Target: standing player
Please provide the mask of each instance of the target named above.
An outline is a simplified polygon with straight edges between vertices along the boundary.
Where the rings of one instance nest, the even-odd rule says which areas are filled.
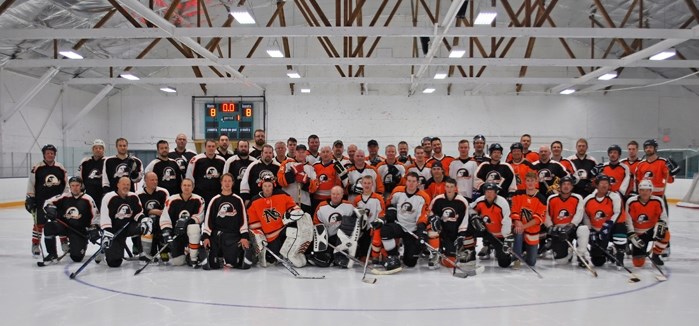
[[[99,139],[95,139],[92,146],[92,156],[83,158],[78,168],[77,175],[81,177],[83,181],[85,189],[85,193],[91,196],[95,202],[97,208],[99,209],[103,195],[102,180],[102,173],[104,162],[104,150],[105,144],[103,140]]]
[[[380,174],[376,168],[367,164],[365,154],[363,150],[357,150],[355,154],[355,165],[351,167],[347,170],[347,179],[343,179],[343,186],[345,187],[348,194],[348,201],[353,203],[355,197],[363,193],[361,178],[366,175],[371,176],[374,180],[372,192],[376,192],[380,194],[384,194],[384,186],[380,176]]]
[[[349,144],[347,148],[347,156],[349,161],[349,165],[345,164],[345,167],[348,168],[353,165],[354,165],[354,159],[356,152],[358,149],[357,145],[353,144]]]
[[[294,159],[287,159],[279,168],[277,175],[277,179],[280,185],[285,192],[294,198],[296,204],[300,206],[304,212],[311,214],[311,194],[316,192],[318,185],[318,181],[313,166],[307,163],[306,156],[307,150],[303,144],[296,147],[296,155]]]
[[[252,253],[248,229],[247,214],[242,198],[233,193],[234,177],[228,173],[224,173],[221,178],[221,193],[212,198],[207,209],[203,226],[202,242],[204,248],[209,250],[208,263],[204,268],[217,269],[224,267],[235,267],[248,270],[252,264]]]
[[[471,224],[474,228],[476,235],[482,237],[484,247],[481,251],[484,255],[478,254],[483,259],[490,259],[490,254],[491,246],[495,251],[495,255],[501,268],[509,267],[512,262],[511,251],[514,244],[514,238],[512,234],[512,224],[510,207],[506,199],[498,195],[499,189],[498,185],[494,183],[486,183],[483,187],[484,191],[484,195],[478,198],[470,205],[476,215],[471,217]]]
[[[475,251],[476,244],[472,228],[469,225],[469,219],[472,214],[468,201],[464,197],[457,192],[457,182],[449,177],[445,182],[445,193],[434,197],[430,205],[430,223],[433,232],[439,232],[440,251],[449,257],[450,261],[440,261],[445,267],[452,267],[457,261],[466,263],[473,262],[469,265],[475,265],[476,256]]]
[[[274,147],[275,151],[275,156],[274,158],[277,163],[281,164],[288,158],[287,156],[287,152],[286,145],[283,141],[279,141],[277,142],[276,142]]]
[[[225,160],[220,156],[216,154],[216,142],[208,139],[205,143],[205,153],[196,155],[189,163],[187,170],[187,174],[186,178],[190,179],[194,184],[194,192],[200,196],[208,203],[214,196],[220,192],[220,177],[224,170]]]
[[[459,156],[450,164],[449,171],[449,176],[456,181],[459,194],[461,195],[469,201],[469,203],[473,201],[473,187],[475,173],[478,165],[469,155],[470,145],[468,140],[464,139],[459,141],[458,146]]]
[[[618,192],[624,199],[629,195],[630,173],[628,166],[621,164],[619,160],[621,155],[621,147],[618,145],[613,145],[608,148],[607,153],[610,161],[603,164],[600,172],[610,178],[610,191]]]
[[[224,166],[223,173],[229,173],[233,176],[234,180],[233,191],[235,194],[240,196],[240,183],[241,183],[246,170],[249,166],[254,160],[253,158],[248,155],[249,145],[248,141],[244,140],[238,141],[237,154],[227,160]]]
[[[499,195],[505,198],[510,198],[512,193],[516,192],[516,183],[514,171],[510,165],[506,163],[501,163],[500,160],[502,157],[503,147],[498,143],[492,143],[489,148],[489,153],[490,157],[489,161],[481,163],[476,171],[476,179],[474,187],[482,192],[482,186],[486,183],[490,182],[495,183],[500,187]]]
[[[551,151],[551,160],[561,163],[564,167],[567,173],[572,176],[576,170],[572,162],[568,159],[563,157],[562,154],[563,150],[563,146],[562,142],[556,140],[551,143],[550,147]]]
[[[517,186],[517,190],[523,190],[527,187],[523,181],[527,173],[535,170],[532,163],[537,161],[529,162],[524,156],[523,151],[523,147],[522,143],[513,143],[510,147],[510,153],[508,157],[507,163],[511,165],[515,174],[516,182]]]
[[[479,165],[490,160],[490,159],[485,153],[486,140],[485,135],[479,134],[473,137],[474,151],[473,158]]]
[[[226,160],[234,155],[233,151],[231,150],[229,145],[230,145],[229,137],[225,134],[221,134],[219,137],[218,141],[217,154]]]
[[[367,159],[372,167],[377,167],[379,163],[383,162],[386,159],[378,154],[379,149],[379,145],[377,141],[373,139],[368,141],[367,147],[369,155],[368,155]]]
[[[361,196],[356,196],[353,205],[356,207],[364,210],[367,220],[367,233],[370,225],[380,225],[383,223],[386,210],[384,197],[379,194],[372,191],[374,181],[372,177],[367,175],[362,177],[362,184],[363,192]],[[387,254],[383,247],[381,239],[380,232],[376,231],[372,229],[370,234],[372,250],[371,255],[372,262],[376,264],[383,263]],[[360,254],[366,251],[358,250]]]
[[[588,241],[590,232],[588,227],[582,223],[583,217],[583,198],[579,195],[572,192],[574,180],[571,176],[564,176],[560,182],[560,191],[556,194],[550,196],[547,201],[547,205],[545,225],[550,231],[549,233],[552,239],[551,246],[556,262],[561,264],[567,263],[569,256],[569,245],[564,241],[577,242],[576,250],[578,259],[585,259],[589,256],[587,252]]]
[[[167,190],[169,194],[175,194],[180,192],[180,184],[184,176],[183,175],[176,161],[168,157],[169,151],[169,146],[168,142],[164,140],[157,141],[157,147],[158,157],[148,164],[145,169],[145,173],[154,172],[157,178],[157,185]]]
[[[436,137],[431,139],[432,157],[428,158],[427,164],[431,167],[433,163],[438,161],[441,162],[444,170],[444,174],[448,176],[450,171],[449,170],[449,166],[454,159],[453,157],[447,155],[442,152],[442,143],[440,138]]]
[[[539,160],[539,154],[536,152],[530,150],[531,142],[531,136],[528,134],[523,134],[520,138],[520,142],[519,142],[522,146],[521,150],[522,154],[526,160],[530,162],[534,162]],[[506,159],[507,162],[509,162],[513,159],[512,152],[512,148]]]
[[[332,157],[330,158],[342,164],[342,165],[346,167],[347,167],[349,163],[351,166],[351,162],[347,156],[344,156],[344,145],[342,141],[341,140],[337,140],[333,142],[332,153]]]
[[[432,157],[432,150],[431,143],[432,137],[423,137],[421,141],[421,146],[423,147],[424,151],[425,159],[428,159]]]
[[[639,194],[630,198],[626,204],[626,211],[627,215],[626,226],[628,230],[628,236],[632,246],[633,264],[637,267],[643,267],[647,253],[647,246],[650,241],[654,242],[651,259],[656,265],[662,266],[664,263],[660,257],[664,249],[668,246],[670,239],[670,232],[667,226],[668,218],[663,200],[660,197],[652,195],[654,186],[650,180],[642,180],[638,186]]]
[[[446,185],[445,180],[446,178],[442,163],[438,161],[434,161],[432,164],[431,171],[432,178],[426,181],[425,192],[432,198],[436,197],[437,195],[444,194]]]
[[[411,172],[415,172],[418,176],[418,186],[421,190],[425,190],[426,182],[432,177],[431,173],[431,169],[427,165],[425,158],[425,154],[423,146],[416,146],[414,149],[414,160],[412,165],[406,167],[406,175]],[[405,181],[402,182],[404,185]]]
[[[308,137],[307,141],[308,145],[308,149],[306,159],[308,164],[312,166],[316,162],[318,161],[319,157],[319,153],[320,141],[318,136],[314,134],[313,134]]]
[[[100,227],[102,230],[102,245],[104,248],[105,259],[109,267],[117,267],[121,266],[126,245],[126,237],[132,237],[132,241],[143,233],[148,233],[148,219],[144,219],[143,210],[138,197],[135,193],[130,191],[132,187],[130,177],[123,176],[117,180],[117,190],[106,193],[103,199],[100,211]],[[124,227],[127,228],[116,237],[116,233]]]
[[[47,256],[44,258],[44,262],[51,262],[57,259],[57,254],[56,243],[54,239],[55,236],[67,236],[71,245],[69,250],[71,259],[75,262],[80,262],[84,257],[88,240],[86,236],[88,227],[97,223],[99,219],[99,215],[94,201],[90,195],[86,194],[82,191],[83,183],[81,177],[72,177],[69,181],[69,192],[61,194],[46,200],[42,210],[46,213],[47,221],[44,232],[46,239]]]
[[[203,198],[197,194],[193,193],[194,187],[192,180],[187,178],[182,181],[181,188],[181,193],[168,197],[163,210],[159,221],[159,225],[162,232],[163,242],[170,243],[169,248],[172,264],[176,266],[184,265],[186,261],[191,266],[195,268],[200,267],[199,262],[199,251],[201,235],[201,225],[204,218],[205,202]],[[185,247],[189,247],[189,256],[185,258]]]
[[[152,245],[155,239],[161,240],[161,231],[159,225],[159,221],[168,198],[171,195],[167,189],[158,186],[159,177],[153,172],[147,172],[144,178],[144,186],[136,192],[142,206],[146,225],[151,226],[150,231],[142,234],[140,239],[143,250],[140,259],[143,261],[149,261],[158,249]],[[180,193],[179,189],[176,193]]]
[[[512,198],[512,207],[511,218],[513,222],[515,237],[514,251],[522,257],[523,257],[529,266],[534,266],[537,258],[541,226],[544,222],[546,207],[546,197],[536,189],[538,181],[537,174],[531,171],[525,177],[526,189],[516,191]],[[522,253],[526,250],[526,256]]]
[[[547,145],[542,145],[539,150],[539,161],[533,163],[533,168],[538,175],[539,181],[538,187],[545,195],[549,196],[558,192],[560,185],[560,179],[567,175],[566,169],[562,164],[557,161],[550,159],[551,151]]]
[[[296,138],[292,137],[289,137],[287,141],[287,158],[293,158],[295,155],[296,147],[298,142]]]
[[[186,148],[187,142],[187,136],[181,133],[176,136],[176,146],[174,150],[168,154],[168,157],[176,161],[180,169],[182,176],[186,175],[187,169],[189,162],[197,153],[191,150]]]
[[[584,209],[584,222],[591,230],[590,242],[592,243],[590,254],[592,263],[596,266],[602,266],[607,259],[602,250],[606,250],[611,239],[614,245],[614,251],[618,266],[623,266],[624,253],[627,242],[627,231],[625,223],[626,216],[622,209],[622,201],[621,197],[618,193],[610,191],[610,179],[605,175],[601,174],[596,177],[597,187],[596,191],[584,199],[583,207]]]
[[[33,258],[38,258],[41,254],[40,242],[45,223],[47,223],[46,214],[42,208],[46,200],[55,196],[63,193],[67,190],[68,180],[67,172],[63,166],[55,160],[57,151],[54,145],[49,144],[42,147],[43,160],[33,166],[28,179],[26,200],[25,201],[25,208],[33,216],[32,247],[31,247]],[[47,248],[51,246],[55,247],[55,239],[51,239],[45,238],[44,241]],[[61,239],[63,252],[68,252],[68,242],[65,238]]]
[[[592,172],[597,163],[593,157],[587,155],[586,153],[588,149],[588,143],[586,139],[580,138],[576,143],[576,153],[568,158],[576,169],[575,173],[573,177],[578,180],[574,187],[574,192],[580,195],[584,198],[593,192],[595,186],[592,180],[595,177]]]
[[[406,172],[405,167],[398,160],[396,154],[396,147],[393,145],[388,145],[385,149],[386,158],[381,162],[376,165],[378,171],[385,188],[384,195],[387,198],[396,186],[400,185],[402,179]]]
[[[131,192],[135,191],[135,184],[141,181],[143,176],[143,166],[141,160],[135,156],[131,156],[128,152],[128,141],[124,138],[117,138],[116,143],[117,155],[105,158],[102,176],[102,180],[103,192],[115,191],[118,180],[122,177],[128,177],[131,181]]]
[[[252,158],[258,159],[261,157],[264,145],[266,144],[265,135],[265,131],[261,129],[257,129],[254,133],[254,144],[252,147],[252,149],[249,154]]]
[[[398,161],[407,166],[411,165],[413,162],[413,160],[409,153],[409,147],[407,142],[405,141],[400,141],[398,144]]]
[[[263,179],[268,178],[272,180],[276,178],[280,166],[273,158],[273,149],[271,145],[265,144],[262,149],[262,153],[260,158],[249,165],[245,171],[241,181],[240,190],[240,195],[245,201],[247,205],[252,197],[258,194],[261,190],[260,183]]]
[[[630,184],[628,189],[629,193],[637,193],[636,189],[636,185],[635,174],[637,167],[638,163],[641,161],[638,157],[638,144],[634,139],[627,144],[627,149],[628,157],[621,160],[621,163],[625,165],[629,168],[630,174]]]
[[[313,165],[314,172],[317,178],[318,184],[317,190],[313,194],[311,200],[311,211],[315,212],[316,209],[321,202],[328,200],[331,196],[331,190],[333,187],[342,185],[341,178],[346,177],[346,173],[340,177],[340,175],[345,169],[341,161],[334,161],[333,153],[329,146],[323,146],[320,150],[320,160]],[[336,169],[335,162],[337,162],[338,166]],[[336,170],[340,169],[340,174]]]

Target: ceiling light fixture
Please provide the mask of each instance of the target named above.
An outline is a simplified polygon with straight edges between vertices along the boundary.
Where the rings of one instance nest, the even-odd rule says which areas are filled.
[[[610,72],[598,77],[598,80],[607,81],[618,77],[618,73],[616,72]]]
[[[440,79],[438,80],[445,79],[448,75],[448,73],[446,69],[440,68],[435,72],[435,73],[433,77],[435,79]]]
[[[449,54],[449,58],[461,58],[465,55],[466,51],[466,49],[462,47],[455,46],[454,48],[453,46]]]
[[[294,70],[289,70],[287,71],[287,75],[289,78],[296,79],[301,78],[301,75],[297,72]]]
[[[123,73],[119,75],[121,76],[120,77],[125,79],[133,81],[140,80],[140,78],[132,74],[127,73]]]
[[[434,93],[436,89],[432,87],[425,87],[427,88],[423,89],[422,93],[426,94],[430,94]]]
[[[69,50],[65,50],[63,51],[59,51],[58,53],[67,58],[72,59],[83,59],[83,56],[73,51]]]
[[[677,54],[676,49],[672,48],[665,50],[650,57],[649,60],[659,61],[660,60],[664,60],[672,57],[676,55]]]
[[[160,90],[166,93],[175,93],[177,92],[175,88],[173,87],[167,86],[163,86],[165,87],[161,87]]]
[[[274,43],[268,46],[267,50],[266,51],[269,56],[275,58],[280,58],[284,57],[284,55],[280,48],[278,44],[277,45],[275,40]]]
[[[497,11],[495,7],[487,5],[483,5],[480,10],[475,20],[474,21],[474,25],[491,25],[492,23],[495,19],[497,15]]]
[[[234,8],[236,9],[232,9],[230,13],[235,19],[240,24],[255,24],[255,20],[248,10],[244,8]]]
[[[303,86],[302,85],[300,89],[301,93],[311,93],[311,90],[310,86],[306,85]]]
[[[560,94],[565,95],[569,95],[574,93],[577,91],[574,89],[565,89],[560,92]]]

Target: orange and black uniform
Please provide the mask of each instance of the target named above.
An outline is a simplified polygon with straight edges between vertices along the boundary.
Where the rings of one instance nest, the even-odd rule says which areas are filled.
[[[639,159],[635,159],[637,160],[632,161],[628,158],[625,158],[621,160],[622,164],[626,165],[629,169],[630,174],[630,178],[629,193],[635,193],[636,191],[636,187],[635,174],[638,164],[642,161]]]
[[[625,224],[626,216],[622,208],[622,200],[618,193],[609,191],[604,197],[597,197],[597,190],[585,198],[583,206],[584,210],[584,223],[590,227],[591,237],[591,248],[590,253],[592,262],[596,266],[602,266],[607,259],[601,250],[606,249],[610,240],[613,240],[614,244],[617,249],[617,259],[619,262],[623,261],[624,252],[627,241],[627,229]]]
[[[650,180],[653,185],[653,190],[652,195],[664,198],[665,189],[667,184],[674,182],[674,178],[670,173],[666,165],[666,159],[659,157],[651,162],[645,159],[638,163],[635,173],[637,186],[642,180]]]
[[[659,221],[663,221],[667,223],[667,214],[663,200],[657,196],[652,196],[645,204],[641,201],[640,196],[633,196],[626,202],[626,215],[627,213],[626,226],[629,233],[634,233],[645,242],[644,248],[640,248],[632,246],[633,263],[635,267],[640,267],[644,265],[647,251],[647,246],[650,241],[654,241],[653,254],[661,254],[667,247],[670,240],[670,230],[666,231],[664,235],[661,239],[655,240],[654,238],[658,236],[655,231],[656,226]]]
[[[282,219],[283,215],[297,207],[293,199],[283,191],[279,189],[275,189],[269,197],[258,195],[253,198],[247,210],[248,216],[248,225],[251,232],[264,234],[268,243],[268,248],[278,254],[285,237],[283,231],[285,226]]]
[[[521,256],[524,250],[527,253],[525,259],[528,265],[535,266],[538,249],[541,226],[544,222],[546,209],[546,197],[538,191],[533,195],[527,194],[526,190],[519,190],[512,196],[512,208],[511,219],[514,221],[520,221],[524,226],[531,221],[535,221],[536,223],[524,229],[523,235],[516,234],[515,239],[514,250]]]
[[[630,193],[630,189],[631,173],[627,166],[618,162],[616,163],[606,162],[603,167],[601,173],[609,177],[610,177],[610,190],[617,192],[624,198]]]
[[[533,164],[529,160],[524,159],[518,163],[513,162],[515,161],[509,160],[507,161],[514,170],[515,176],[516,186],[517,190],[525,190],[526,186],[524,182],[526,174],[531,171],[535,171]],[[538,183],[537,186],[538,189]]]
[[[493,202],[488,202],[484,196],[480,196],[470,205],[475,214],[481,217],[486,227],[487,231],[476,235],[482,237],[484,242],[488,242],[490,246],[495,248],[495,253],[499,266],[504,268],[509,266],[512,262],[510,254],[502,252],[502,242],[505,237],[511,236],[512,230],[512,221],[510,217],[510,207],[506,199],[498,195]]]

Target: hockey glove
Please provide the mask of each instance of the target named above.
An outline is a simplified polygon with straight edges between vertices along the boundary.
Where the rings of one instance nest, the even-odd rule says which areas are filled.
[[[384,222],[382,219],[378,218],[375,219],[375,220],[370,223],[371,227],[374,229],[379,229],[383,226]]]
[[[389,207],[385,215],[385,219],[386,223],[395,223],[397,220],[397,209],[394,207]]]
[[[661,241],[665,238],[667,230],[668,230],[667,223],[662,220],[658,220],[654,236],[654,241]]]
[[[677,175],[681,171],[681,167],[671,158],[667,158],[666,161],[666,165],[668,169],[671,176],[673,176]]]
[[[611,230],[614,223],[612,220],[607,220],[602,227],[599,234],[600,238],[600,240],[605,241],[609,241],[611,238]]]
[[[638,248],[639,249],[644,249],[646,244],[636,233],[632,232],[630,233],[628,233],[628,239],[634,247]]]
[[[344,167],[340,161],[335,160],[334,163],[334,168],[337,175],[338,176],[339,176],[341,180],[345,180],[347,177],[348,170]]]
[[[604,164],[602,163],[600,163],[596,165],[590,170],[590,179],[595,177],[601,174],[604,168]]]
[[[28,212],[33,214],[36,210],[36,198],[33,196],[31,196],[27,195],[25,201],[25,208],[27,211]]]
[[[427,243],[429,238],[428,234],[426,230],[426,225],[421,223],[417,225],[417,229],[416,233],[418,236],[419,241],[421,244],[425,244]]]
[[[431,226],[432,231],[439,233],[441,232],[442,228],[442,221],[440,217],[434,215],[429,217],[429,222]]]
[[[484,222],[482,218],[481,217],[477,215],[473,215],[471,218],[471,224],[475,231],[480,232],[484,232],[486,231],[486,227]]]
[[[102,245],[105,249],[109,249],[111,246],[114,236],[115,235],[108,230],[102,230],[102,239],[101,241]]]
[[[531,221],[533,217],[532,214],[532,213],[529,209],[523,208],[522,208],[520,213],[522,220],[523,224],[525,224]]]
[[[351,187],[351,193],[355,194],[360,195],[363,193],[363,187],[361,184],[360,180],[358,180],[356,184]]]
[[[142,236],[143,235],[151,235],[153,230],[153,218],[149,216],[150,217],[145,217],[141,218],[139,228]]]
[[[53,205],[47,205],[44,209],[46,213],[46,217],[49,222],[53,221],[57,218],[58,214],[57,207]]]
[[[100,238],[100,231],[98,227],[95,225],[93,225],[87,228],[87,232],[88,240],[95,245]]]
[[[167,228],[162,230],[162,234],[163,242],[167,244],[172,242],[173,241],[172,230],[171,228]]]
[[[186,234],[186,230],[188,225],[193,223],[194,221],[190,218],[179,218],[176,222],[174,231],[175,235],[182,235]]]
[[[504,238],[502,249],[502,252],[509,255],[514,245],[514,238],[513,236],[509,236]]]

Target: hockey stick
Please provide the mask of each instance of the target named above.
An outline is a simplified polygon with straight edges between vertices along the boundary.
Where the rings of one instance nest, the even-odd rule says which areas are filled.
[[[69,275],[69,279],[74,279],[81,271],[101,253],[104,251],[104,243],[101,243],[99,249],[84,263],[79,267],[79,269]],[[126,224],[115,233],[113,239],[115,239],[132,223],[129,220]]]
[[[268,253],[272,255],[278,261],[293,275],[298,279],[323,279],[326,277],[324,276],[302,276],[293,266],[289,261],[284,258],[280,257],[267,247],[267,243],[268,242],[264,241],[262,243],[264,248],[266,249],[266,253]]]
[[[68,253],[68,251],[67,251],[62,254],[62,255],[58,257],[54,260],[50,261],[43,261],[37,262],[37,266],[39,267],[43,267],[59,263]]]
[[[645,256],[651,263],[654,268],[658,270],[658,272],[662,275],[657,275],[655,276],[656,280],[660,281],[661,282],[667,281],[668,279],[666,275],[662,270],[650,257],[650,253],[647,252]]]
[[[543,279],[543,277],[534,267],[529,265],[520,254],[516,253],[512,248],[508,246],[508,252],[530,269],[533,272],[541,279]],[[501,247],[505,247],[505,246],[501,240],[496,237],[489,231],[488,232],[492,237],[494,239],[499,243]]]
[[[430,251],[434,254],[436,254],[445,261],[450,261],[449,257],[440,252],[439,250],[433,247],[428,243],[418,237],[415,233],[408,230],[404,228],[404,231],[412,236],[416,239],[422,244]],[[464,270],[455,263],[453,268],[452,275],[459,278],[465,278],[475,275],[475,271],[468,272]],[[457,268],[461,272],[459,273],[456,272]]]
[[[340,253],[357,264],[359,265],[364,264],[364,270],[363,274],[362,281],[366,283],[372,284],[376,282],[376,278],[366,278],[366,273],[368,266],[369,254],[370,256],[371,250],[371,245],[367,254],[367,260],[363,263],[358,259],[357,258],[352,256],[346,252],[342,250],[340,250],[335,246],[329,243],[327,245],[334,249],[334,251]],[[375,273],[379,271],[372,268],[372,273],[377,274]]]
[[[160,254],[180,235],[174,235],[176,236],[172,238],[172,241],[167,242],[151,259],[147,261],[145,265],[135,271],[134,276],[138,275],[140,273],[160,256]]]
[[[580,260],[585,266],[592,274],[594,277],[598,277],[598,275],[595,269],[591,267],[591,266],[585,257],[580,257],[577,252],[572,243],[567,239],[565,239],[565,241],[568,245],[576,254]]]
[[[368,283],[369,284],[373,284],[377,282],[376,278],[366,278],[368,265],[369,262],[372,248],[371,243],[371,236],[368,250],[366,256],[364,265],[363,269],[362,282]],[[373,232],[368,233],[371,235]]]
[[[633,283],[640,282],[640,278],[639,278],[628,268],[622,264],[619,264],[618,260],[605,249],[603,248],[598,244],[594,241],[591,241],[592,245],[593,245],[602,251],[604,254],[606,256],[613,261],[616,265],[624,268],[631,276],[629,280],[629,282]]]

